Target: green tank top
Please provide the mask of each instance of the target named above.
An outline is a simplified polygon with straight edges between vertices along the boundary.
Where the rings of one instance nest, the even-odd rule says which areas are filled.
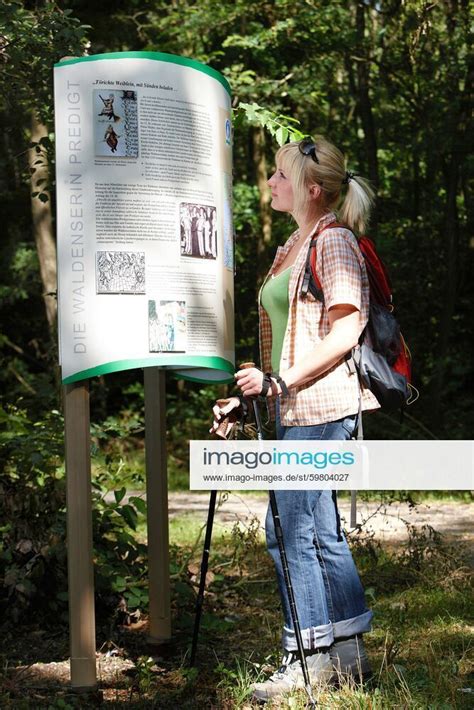
[[[272,371],[277,372],[279,371],[280,362],[284,338],[288,321],[289,307],[289,301],[288,290],[292,267],[290,266],[273,278],[269,278],[264,285],[262,289],[260,298],[261,304],[267,313],[271,322],[272,334],[272,340],[271,359]]]

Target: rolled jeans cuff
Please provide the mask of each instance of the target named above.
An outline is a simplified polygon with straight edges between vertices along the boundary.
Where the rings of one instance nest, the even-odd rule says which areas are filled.
[[[333,628],[333,624],[329,623],[315,627],[311,627],[301,630],[301,634],[303,642],[303,648],[309,650],[331,646],[334,640]],[[298,648],[295,631],[285,626],[283,630],[282,644],[285,651],[296,651]]]
[[[339,621],[332,624],[334,639],[350,637],[358,634],[362,634],[370,631],[372,626],[371,622],[373,617],[373,612],[369,610],[364,613],[352,618]]]

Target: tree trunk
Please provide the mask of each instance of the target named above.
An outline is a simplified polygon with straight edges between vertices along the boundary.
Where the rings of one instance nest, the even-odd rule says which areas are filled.
[[[267,163],[265,153],[265,138],[263,128],[259,127],[252,130],[253,146],[253,160],[259,194],[259,203],[260,219],[262,231],[257,241],[257,278],[259,285],[267,268],[267,264],[263,263],[262,257],[271,242],[272,227],[271,200],[271,194],[267,182],[268,177],[267,172]]]
[[[56,327],[57,305],[56,295],[57,285],[56,247],[53,233],[51,203],[51,198],[48,187],[49,181],[49,169],[47,152],[43,146],[39,145],[29,149],[29,161],[31,172],[31,192],[45,194],[48,198],[45,203],[37,196],[31,197],[32,222],[33,232],[37,250],[43,291],[43,297],[48,325],[51,336],[55,337]],[[34,113],[31,122],[31,143],[39,144],[40,139],[48,135],[46,126],[40,122]]]
[[[412,211],[412,220],[416,221],[421,212],[420,205],[420,184],[421,180],[420,175],[420,151],[417,133],[415,128],[413,132],[414,137],[413,146],[412,162],[413,174]]]
[[[446,193],[446,213],[443,238],[445,243],[446,279],[443,291],[443,307],[440,320],[440,334],[438,347],[436,353],[437,362],[431,383],[432,397],[430,404],[430,413],[433,421],[442,431],[444,409],[443,400],[451,338],[453,331],[453,318],[455,314],[460,272],[459,257],[459,247],[460,231],[458,205],[457,201],[460,190],[463,167],[466,163],[466,142],[472,128],[471,105],[474,86],[474,64],[471,60],[467,67],[463,94],[453,92],[450,98],[454,113],[446,118],[447,135],[452,135],[449,158],[445,173]],[[454,34],[455,24],[458,20],[458,4],[451,1],[448,5],[447,27]],[[452,65],[456,66],[457,56],[453,53],[454,49],[450,47]]]
[[[459,155],[453,150],[450,159],[450,163],[447,169],[446,188],[446,215],[443,238],[445,245],[446,268],[443,292],[443,307],[439,327],[439,341],[436,353],[436,365],[432,382],[432,396],[430,404],[430,412],[432,421],[436,426],[438,433],[443,425],[443,411],[442,406],[443,392],[445,383],[447,359],[453,324],[452,319],[455,311],[457,287],[459,228],[458,210],[456,201],[458,192],[459,176]]]
[[[365,4],[359,1],[356,8],[356,25],[358,52],[361,58],[357,62],[356,66],[357,74],[358,110],[363,128],[368,168],[368,177],[377,191],[379,184],[379,179],[376,131],[372,108],[372,104],[369,92],[370,80],[370,58],[365,46]],[[371,232],[375,237],[377,226],[377,217],[375,209],[371,221]]]
[[[358,1],[356,15],[356,24],[358,44],[361,55],[364,59],[357,62],[358,92],[358,102],[360,115],[364,132],[367,155],[369,177],[375,187],[378,187],[379,178],[378,173],[377,145],[376,134],[371,101],[369,93],[370,75],[370,60],[365,49],[365,5]]]

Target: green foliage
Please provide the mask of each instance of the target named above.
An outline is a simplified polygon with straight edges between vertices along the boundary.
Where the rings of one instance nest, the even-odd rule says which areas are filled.
[[[4,305],[10,308],[15,308],[18,301],[24,301],[30,297],[31,290],[36,284],[39,265],[36,251],[32,248],[31,244],[24,242],[19,242],[16,247],[15,251],[12,255],[10,266],[11,285],[4,283],[0,286],[0,297]]]
[[[241,101],[234,113],[234,124],[236,129],[240,126],[244,117],[246,118],[248,122],[266,129],[272,137],[274,137],[280,147],[288,141],[292,141],[301,140],[305,134],[300,131],[297,126],[300,122],[298,120],[288,116],[277,114],[269,109],[265,108],[254,102],[250,104]]]
[[[31,420],[26,410],[11,405],[0,409],[0,439],[3,467],[0,477],[0,498],[4,515],[0,533],[1,538],[0,559],[0,607],[14,618],[30,614],[41,607],[44,616],[53,615],[66,619],[67,585],[66,557],[65,482],[63,459],[63,418],[57,410],[47,412],[42,420]],[[92,484],[93,533],[96,568],[96,587],[100,602],[107,605],[123,596],[129,609],[144,608],[148,601],[145,579],[146,569],[144,563],[146,547],[133,533],[146,515],[146,505],[141,496],[126,497],[126,489],[121,485],[123,464],[107,461],[107,466],[98,469]]]
[[[140,693],[148,694],[156,685],[156,677],[153,668],[155,665],[155,660],[151,657],[142,656],[137,659],[135,666],[137,673],[136,680]]]
[[[146,554],[146,545],[134,534],[146,513],[146,504],[142,497],[134,496],[126,497],[126,487],[117,488],[121,480],[121,461],[115,469],[113,465],[98,471],[92,483],[94,493],[92,497],[93,507],[93,535],[96,560],[96,588],[101,599],[105,601],[111,596],[117,600],[117,595],[124,597],[128,610],[148,607],[148,595],[145,560]]]
[[[64,470],[61,460],[62,419],[57,411],[48,412],[42,421],[31,421],[24,410],[11,405],[0,410],[0,439],[4,466],[0,478],[0,493],[5,518],[1,530],[0,575],[3,581],[0,597],[2,608],[8,606],[14,618],[35,604],[48,603],[50,610],[55,612],[61,604],[60,595],[65,589],[64,506]]]
[[[51,125],[53,103],[52,80],[51,68],[61,57],[83,55],[86,44],[85,31],[89,28],[72,15],[72,9],[62,9],[59,4],[50,0],[37,4],[34,10],[25,7],[25,3],[18,0],[9,0],[0,5],[1,57],[3,64],[1,85],[2,89],[2,101],[9,111],[14,112],[36,108],[45,123]]]

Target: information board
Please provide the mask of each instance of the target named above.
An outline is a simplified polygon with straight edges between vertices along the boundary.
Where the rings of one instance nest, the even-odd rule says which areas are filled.
[[[98,375],[137,367],[158,366],[172,369],[184,378],[206,382],[230,382],[235,369],[234,334],[231,101],[229,84],[221,74],[207,66],[180,56],[150,52],[124,52],[83,57],[64,61],[55,66],[56,162],[57,188],[58,288],[60,359],[64,384]]]

